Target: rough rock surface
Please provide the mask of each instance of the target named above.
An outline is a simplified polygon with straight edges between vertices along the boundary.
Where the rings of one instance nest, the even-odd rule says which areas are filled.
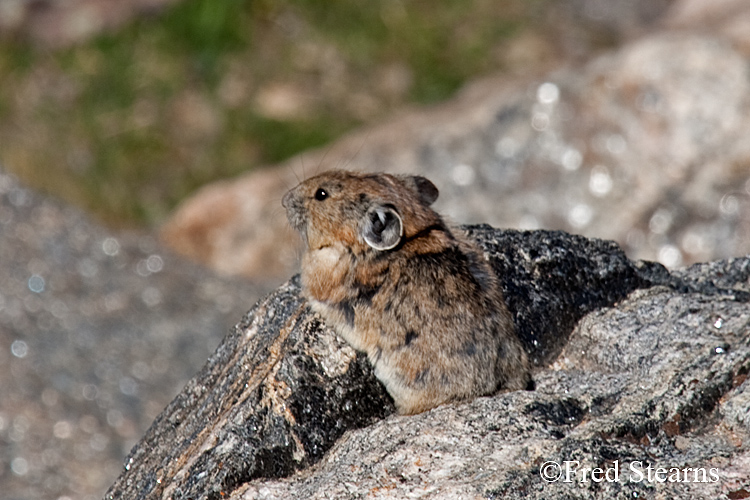
[[[740,50],[746,55],[750,55],[750,4],[743,0],[719,0],[712,2],[705,2],[701,0],[680,0],[674,4],[662,21],[665,26],[678,30],[690,30],[717,33],[731,41],[736,48]]]
[[[235,279],[222,278],[169,252],[147,234],[114,234],[91,222],[82,212],[30,191],[0,169],[0,499],[23,500],[75,498],[85,500],[100,498],[120,471],[123,458],[156,417],[204,362],[233,324],[262,294],[258,286]]]
[[[468,405],[442,407],[417,417],[390,417],[366,429],[349,432],[318,465],[289,479],[251,482],[234,492],[229,498],[511,498],[558,499],[665,498],[694,499],[747,498],[750,485],[748,387],[750,316],[746,302],[700,294],[678,295],[668,289],[659,287],[636,291],[616,307],[591,313],[578,326],[554,366],[536,373],[537,390],[479,399]],[[620,474],[602,482],[583,475],[582,468],[614,469],[616,463]],[[552,462],[564,465],[565,461],[577,461],[569,483]],[[705,469],[698,477],[686,468]],[[663,467],[669,472],[655,475],[655,467]],[[647,466],[654,467],[649,481]],[[748,259],[739,264],[747,270]]]
[[[750,418],[743,400],[750,360],[750,258],[700,266],[672,274],[657,263],[631,263],[615,243],[548,231],[516,232],[475,225],[468,231],[483,245],[500,277],[520,335],[537,364],[534,391],[523,391],[442,407],[414,417],[399,417],[365,361],[340,341],[301,300],[296,277],[256,306],[223,342],[204,368],[162,414],[127,459],[126,469],[107,494],[107,498],[402,498],[419,495],[435,498],[500,498],[526,495],[532,498],[601,498],[664,491],[679,498],[706,498],[750,486],[747,423]],[[539,473],[540,464],[549,460],[576,460],[595,467],[614,461],[649,460],[668,467],[719,467],[721,481],[703,484],[546,484]]]
[[[283,210],[272,210],[285,190],[296,184],[297,179],[325,169],[338,168],[423,174],[442,190],[436,208],[461,223],[486,222],[498,227],[557,229],[617,241],[631,258],[659,261],[672,268],[689,263],[728,258],[750,252],[750,142],[745,139],[750,125],[750,53],[736,36],[715,26],[713,30],[702,29],[688,14],[696,11],[676,2],[671,28],[635,40],[578,68],[566,68],[534,80],[492,77],[471,84],[452,100],[431,109],[411,112],[368,130],[359,131],[322,150],[296,157],[277,170],[263,170],[237,179],[208,186],[183,205],[163,229],[166,242],[177,250],[222,271],[256,276],[279,272],[286,277],[295,270],[295,252],[278,252],[277,248],[292,248],[298,238],[290,232],[273,232],[284,224]],[[713,12],[719,20],[740,19],[717,13],[726,2],[702,2],[703,10]]]

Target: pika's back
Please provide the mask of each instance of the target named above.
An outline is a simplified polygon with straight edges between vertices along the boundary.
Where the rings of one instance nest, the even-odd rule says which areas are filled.
[[[292,226],[301,232],[308,246],[302,264],[302,287],[313,308],[356,349],[367,352],[376,374],[386,387],[402,413],[417,413],[446,402],[492,393],[500,389],[517,389],[525,387],[528,376],[525,354],[514,334],[512,321],[505,305],[498,281],[481,251],[458,230],[449,227],[430,206],[438,196],[438,189],[424,177],[332,171],[309,179],[287,193],[282,201]]]

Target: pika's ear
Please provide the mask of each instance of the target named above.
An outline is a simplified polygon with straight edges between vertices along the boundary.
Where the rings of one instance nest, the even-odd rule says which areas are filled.
[[[399,176],[409,189],[411,189],[419,198],[421,202],[427,206],[429,206],[436,201],[439,195],[439,190],[431,181],[424,177],[420,176],[409,176],[405,175],[403,176]]]
[[[368,245],[374,249],[382,251],[389,250],[397,246],[400,242],[403,235],[403,223],[401,218],[394,208],[388,205],[376,205],[369,208],[361,222],[360,227],[360,234]]]

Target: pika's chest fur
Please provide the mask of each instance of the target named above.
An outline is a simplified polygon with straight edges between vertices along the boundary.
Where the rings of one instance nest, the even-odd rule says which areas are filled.
[[[302,273],[301,277],[305,294],[314,310],[323,316],[331,326],[351,344],[354,348],[372,354],[381,339],[372,334],[375,324],[372,312],[373,308],[377,309],[385,296],[392,291],[393,274],[387,262],[373,265],[361,265],[350,250],[342,245],[334,245],[313,251],[308,251],[303,258]],[[376,294],[378,303],[374,303]]]
[[[455,245],[434,252],[375,258],[362,262],[344,247],[329,247],[308,253],[305,257],[302,278],[304,289],[314,308],[353,346],[368,353],[374,364],[380,361],[383,355],[396,350],[410,349],[419,351],[472,350],[471,340],[466,341],[455,331],[448,331],[447,326],[460,330],[471,330],[489,316],[502,316],[505,309],[483,261],[479,264]]]

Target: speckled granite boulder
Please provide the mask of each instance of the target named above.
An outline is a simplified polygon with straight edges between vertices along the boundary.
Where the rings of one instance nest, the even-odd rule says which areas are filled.
[[[694,294],[679,294],[662,287],[636,291],[616,307],[598,310],[581,320],[555,364],[536,373],[537,390],[479,399],[467,405],[441,407],[418,417],[390,417],[370,427],[347,433],[317,466],[286,479],[249,482],[228,496],[234,499],[302,498],[384,498],[483,499],[524,498],[541,499],[745,499],[750,489],[750,457],[747,371],[750,367],[750,317],[747,304],[729,298]],[[594,481],[590,469],[601,468]],[[747,258],[740,265],[748,270]]]
[[[256,305],[132,451],[124,471],[106,498],[301,498],[404,497],[427,494],[435,498],[496,498],[525,494],[543,498],[562,498],[571,492],[607,499],[614,493],[643,493],[660,485],[598,484],[588,490],[569,484],[546,485],[538,472],[541,462],[575,460],[598,466],[617,459],[624,461],[650,457],[681,466],[693,459],[698,467],[712,457],[710,450],[676,453],[677,437],[692,444],[696,430],[715,438],[707,426],[717,418],[721,398],[742,390],[750,362],[748,305],[750,265],[747,258],[671,274],[658,264],[630,262],[616,244],[553,231],[516,232],[475,225],[468,230],[484,247],[501,277],[519,333],[537,365],[534,378],[538,388],[444,407],[413,417],[396,417],[391,402],[365,362],[312,314],[300,297],[296,278]],[[725,476],[734,465],[724,443]],[[701,485],[714,493],[728,483]],[[712,450],[724,442],[716,436]],[[742,427],[732,420],[733,433]]]
[[[81,211],[26,188],[0,167],[0,497],[4,500],[35,500],[40,498],[93,500],[101,497],[120,470],[123,458],[160,412],[198,370],[234,323],[262,294],[257,284],[218,276],[169,252],[150,235],[142,233],[113,233],[96,224]]]

